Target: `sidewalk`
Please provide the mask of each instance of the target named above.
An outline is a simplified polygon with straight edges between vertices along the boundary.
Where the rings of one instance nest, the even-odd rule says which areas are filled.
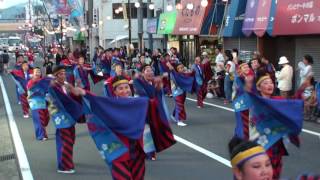
[[[12,141],[9,127],[8,122],[6,111],[1,90],[0,91],[0,179],[7,180],[20,180],[19,170],[17,160],[16,162],[16,157]]]

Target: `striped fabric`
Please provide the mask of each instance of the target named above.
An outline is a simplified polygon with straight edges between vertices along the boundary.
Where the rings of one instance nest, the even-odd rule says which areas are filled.
[[[282,170],[282,157],[285,155],[287,155],[287,152],[283,144],[282,140],[280,140],[270,148],[267,151],[267,153],[271,161],[272,166],[273,170],[273,179],[276,180],[280,179],[281,174]]]
[[[243,137],[245,140],[249,140],[249,110],[245,110],[240,112],[241,118],[243,125]]]
[[[156,149],[157,152],[160,152],[168,148],[177,142],[174,139],[172,131],[169,125],[170,124],[167,124],[160,118],[157,106],[158,106],[158,102],[156,100],[152,99],[150,99],[149,102],[150,102],[149,111],[149,123],[152,134]]]
[[[56,130],[56,135],[57,151],[58,169],[61,170],[65,171],[74,169],[73,156],[73,146],[75,142],[75,127],[73,126],[69,128],[57,129]]]
[[[176,120],[183,121],[181,120],[186,120],[186,113],[184,104],[185,104],[186,97],[186,93],[184,93],[180,95],[175,97],[175,107],[173,112],[173,116],[174,116]]]
[[[20,95],[20,98],[22,107],[23,115],[28,115],[29,113],[29,106],[27,98],[27,94],[24,94]]]
[[[207,87],[206,84],[202,84],[204,85],[200,85],[202,86],[198,88],[200,89],[197,89],[197,106],[203,107],[204,105],[203,103],[206,96],[207,91]]]
[[[129,147],[131,159],[129,160],[124,161],[118,160],[117,159],[112,162],[111,170],[112,176],[114,180],[142,180],[144,179],[145,171],[145,155],[141,148],[139,146],[137,142],[138,141],[130,141],[130,149]]]

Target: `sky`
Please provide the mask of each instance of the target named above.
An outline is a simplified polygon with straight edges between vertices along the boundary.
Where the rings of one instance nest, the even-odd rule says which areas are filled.
[[[3,9],[13,6],[17,4],[24,3],[28,2],[28,0],[0,0],[0,9]]]

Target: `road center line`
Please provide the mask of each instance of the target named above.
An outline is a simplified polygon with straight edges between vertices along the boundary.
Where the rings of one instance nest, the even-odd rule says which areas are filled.
[[[175,140],[201,153],[221,163],[229,167],[231,167],[230,161],[218,155],[203,148],[190,142],[190,141],[184,139],[178,136],[174,135]]]
[[[6,89],[5,88],[3,80],[1,76],[0,77],[0,84],[2,92],[6,110],[8,116],[9,124],[10,129],[17,157],[20,170],[21,176],[23,180],[34,180],[31,170],[23,145],[18,129],[16,122],[14,118],[12,110]]]
[[[233,112],[235,111],[231,108],[226,107],[210,103],[206,102],[204,102],[204,104],[215,107],[226,110],[232,112]],[[302,132],[312,135],[319,136],[320,138],[320,133],[313,131],[305,129],[302,129]],[[187,99],[187,100],[195,102],[197,102],[197,101],[196,99],[188,98]]]

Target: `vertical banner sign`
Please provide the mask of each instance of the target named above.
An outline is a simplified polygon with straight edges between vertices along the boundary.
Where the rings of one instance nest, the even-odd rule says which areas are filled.
[[[245,36],[250,36],[252,34],[253,30],[256,21],[257,7],[258,9],[259,0],[248,0],[247,3],[245,15],[245,18],[243,24],[242,31]]]
[[[230,5],[228,9],[228,13],[225,20],[224,31],[223,36],[226,37],[236,37],[243,36],[242,32],[241,31],[245,13],[246,5],[247,0],[232,0]]]
[[[181,0],[182,9],[181,10],[177,10],[178,12],[177,19],[175,27],[173,34],[178,35],[199,35],[200,33],[206,8],[202,6],[201,5],[201,1],[197,0]]]
[[[176,22],[176,18],[177,14],[176,11],[174,11],[170,12],[162,13],[159,18],[158,27],[158,34],[170,34],[172,33]]]
[[[254,26],[254,31],[257,36],[262,37],[265,33],[267,29],[269,22],[270,13],[272,2],[271,0],[260,0],[258,4],[258,8],[257,12],[256,19]]]
[[[274,30],[273,35],[293,35],[314,34],[320,34],[320,1],[318,0],[278,0],[278,1],[275,19]]]
[[[267,32],[271,37],[272,35],[274,23],[274,19],[276,11],[277,5],[277,1],[279,0],[272,0],[272,2],[270,12],[270,16],[267,29]]]
[[[158,33],[157,32],[157,29],[158,19],[154,18],[155,19],[148,19],[147,24],[147,33],[154,34]]]

